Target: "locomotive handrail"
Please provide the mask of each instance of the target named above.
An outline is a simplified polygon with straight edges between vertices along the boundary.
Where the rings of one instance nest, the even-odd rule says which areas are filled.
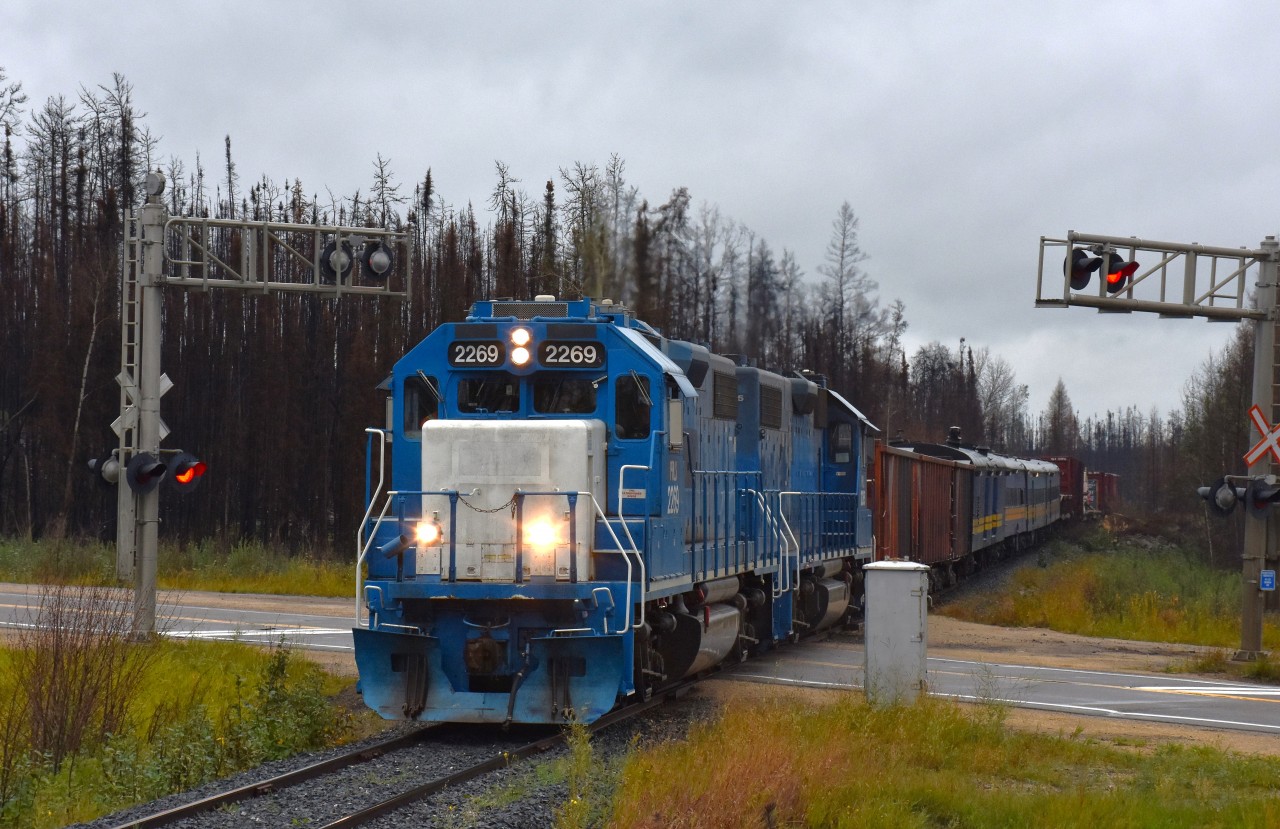
[[[733,544],[736,550],[739,542],[729,540],[737,532],[738,522],[736,516],[731,514],[731,502],[738,492],[735,481],[732,488],[726,487],[722,499],[719,484],[720,478],[761,478],[761,470],[692,469],[693,493],[690,520],[695,526],[701,516],[703,533],[702,543],[702,568],[704,575],[707,569],[707,491],[709,483],[715,487],[712,506],[713,511],[711,526],[713,531],[721,535],[712,541],[715,558],[712,563],[712,569],[717,572],[720,564],[719,549],[722,544],[725,552],[725,563],[727,568],[729,545]],[[698,512],[700,504],[698,497],[700,491],[702,495],[701,506],[703,510],[700,516]],[[723,524],[721,524],[719,512],[722,505],[724,509]],[[691,545],[698,544],[695,538]],[[742,491],[751,491],[749,487]]]
[[[368,436],[366,446],[366,497],[368,507],[357,529],[357,558],[355,578],[355,622],[358,627],[360,623],[360,608],[362,597],[362,577],[361,568],[367,549],[362,538],[364,528],[373,510],[375,500],[382,487],[385,476],[386,430],[369,427],[364,430]],[[370,468],[371,464],[370,451],[372,447],[372,437],[374,433],[378,435],[380,444],[379,449],[379,468],[378,483],[371,493],[369,486]]]
[[[775,599],[793,589],[791,574],[786,564],[790,543],[780,530],[778,521],[774,518],[762,491],[747,488],[744,492],[755,497],[761,509],[766,525],[772,528],[774,534],[782,544],[783,548],[780,553],[779,574],[784,577],[779,581],[783,582],[780,587],[776,586],[772,592]],[[797,540],[796,545],[796,557],[798,563],[799,553],[799,544]],[[788,527],[787,534],[791,532]],[[778,512],[781,516],[781,508]]]
[[[623,464],[619,469],[618,500],[617,516],[640,566],[640,609],[639,620],[635,626],[637,630],[645,624],[645,608],[644,604],[645,584],[647,577],[643,558],[630,532],[626,517],[623,513],[622,504],[624,497],[624,483],[626,471],[630,469],[642,471],[650,471],[651,467],[637,464]],[[606,516],[601,513],[606,525],[618,546],[619,550],[623,549],[621,543],[613,533]],[[630,588],[630,568],[628,564],[628,600]],[[630,608],[630,601],[628,601],[628,611]],[[646,489],[646,500],[648,494]]]
[[[363,580],[361,573],[361,567],[373,542],[377,530],[381,525],[391,505],[392,497],[398,493],[394,491],[388,491],[382,510],[370,531],[368,539],[362,545],[358,545],[358,554],[356,562],[356,626],[359,626],[359,609],[363,591],[361,587]],[[362,525],[367,522],[369,516],[372,512],[373,502],[371,502],[364,521]]]
[[[779,493],[780,510],[782,506],[782,498],[789,496],[814,499],[820,508],[835,503],[838,509],[839,503],[846,500],[854,501],[855,497],[852,493],[812,491],[788,491]],[[830,534],[840,536],[843,540],[836,542],[839,549],[848,548],[853,550],[855,555],[858,548],[855,530],[847,533],[834,531]],[[818,538],[812,542],[817,551],[819,559],[827,550],[827,545],[824,540],[824,531],[821,526],[817,526]],[[787,520],[783,511],[783,520]],[[820,515],[818,524],[823,519]],[[856,511],[856,500],[853,507]]]
[[[783,506],[783,499],[789,496],[798,496],[808,494],[800,491],[783,491],[779,493],[779,516],[785,529],[787,534],[795,545],[796,549],[795,556],[795,583],[799,583],[801,564],[801,557],[802,547],[791,527]]]

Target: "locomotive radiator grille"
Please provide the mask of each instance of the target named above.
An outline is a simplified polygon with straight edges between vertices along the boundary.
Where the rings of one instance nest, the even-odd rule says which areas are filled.
[[[568,304],[561,302],[494,302],[492,308],[493,316],[498,317],[514,317],[521,320],[530,320],[536,317],[564,317],[568,315]]]

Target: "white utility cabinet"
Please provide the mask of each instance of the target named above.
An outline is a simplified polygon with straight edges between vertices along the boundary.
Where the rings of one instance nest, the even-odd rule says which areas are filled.
[[[927,614],[929,566],[920,563],[905,561],[881,561],[864,565],[865,603],[864,611],[865,653],[864,691],[869,702],[876,705],[908,704],[915,702],[926,689]]]

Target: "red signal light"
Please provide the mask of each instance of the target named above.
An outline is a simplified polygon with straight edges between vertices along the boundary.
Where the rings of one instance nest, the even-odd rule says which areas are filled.
[[[202,476],[207,469],[207,465],[201,461],[195,464],[187,467],[185,471],[179,471],[173,479],[183,484],[188,484],[198,477]]]
[[[179,492],[186,493],[194,490],[207,470],[207,464],[189,453],[180,452],[169,461],[168,468],[170,475],[170,485]]]
[[[1135,261],[1126,261],[1120,254],[1112,252],[1106,255],[1109,264],[1106,269],[1106,280],[1108,293],[1117,293],[1124,289],[1133,275],[1139,269],[1139,263]]]

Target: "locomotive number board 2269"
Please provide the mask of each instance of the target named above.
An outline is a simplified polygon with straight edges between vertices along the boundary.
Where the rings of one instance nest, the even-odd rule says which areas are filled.
[[[538,345],[538,358],[540,363],[545,366],[592,367],[601,367],[604,363],[604,349],[599,343],[583,341],[546,341]]]
[[[454,366],[494,366],[501,365],[505,361],[506,355],[504,344],[498,341],[459,341],[448,344],[448,362]]]

